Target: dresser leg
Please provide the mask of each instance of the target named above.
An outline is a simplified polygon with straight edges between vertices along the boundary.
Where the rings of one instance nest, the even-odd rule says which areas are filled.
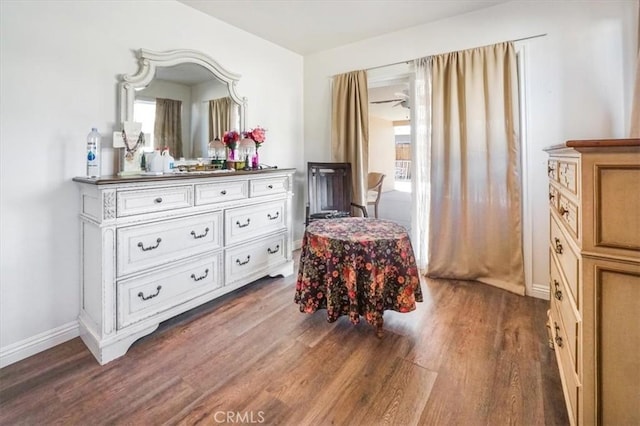
[[[382,338],[384,334],[383,329],[383,323],[384,321],[382,316],[380,316],[378,320],[376,322],[376,335],[378,338]]]

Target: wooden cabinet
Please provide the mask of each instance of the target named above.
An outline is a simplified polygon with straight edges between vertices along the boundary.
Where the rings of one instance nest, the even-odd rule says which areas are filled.
[[[80,185],[81,264],[81,309],[79,320],[82,339],[100,363],[104,364],[124,354],[135,340],[154,331],[161,322],[238,288],[266,275],[288,275],[293,274],[291,212],[293,169],[262,171],[143,177],[74,178]]]
[[[575,425],[623,425],[640,424],[640,139],[572,141],[546,149],[550,157],[548,163],[550,215],[549,255],[551,300],[549,314],[550,345],[555,349],[570,422]]]

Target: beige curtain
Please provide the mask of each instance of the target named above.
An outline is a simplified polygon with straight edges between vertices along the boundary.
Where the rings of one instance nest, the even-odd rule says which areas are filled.
[[[518,105],[516,56],[511,42],[434,56],[432,71],[432,145],[428,275],[434,277],[479,281],[523,295],[525,291],[522,243],[520,193],[520,153],[518,129]]]
[[[368,92],[366,71],[362,70],[334,76],[333,80],[332,101],[332,152],[333,160],[337,162],[350,162],[352,167],[353,201],[358,204],[365,205],[366,199],[366,177],[368,170]]]
[[[214,99],[209,101],[209,137],[208,141],[213,141],[217,137],[220,141],[226,131],[232,130],[231,123],[231,109],[232,101],[230,97],[223,97],[225,98]]]
[[[169,147],[170,152],[173,157],[178,158],[183,156],[182,139],[182,120],[181,116],[182,106],[182,101],[176,100],[156,98],[156,114],[154,128],[155,147],[162,149],[166,146]]]

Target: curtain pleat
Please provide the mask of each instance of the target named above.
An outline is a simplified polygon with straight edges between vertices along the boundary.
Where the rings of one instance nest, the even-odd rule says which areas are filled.
[[[352,169],[353,201],[364,206],[366,202],[366,178],[368,171],[368,92],[366,71],[361,70],[333,76],[332,103],[332,152],[333,160],[337,162],[350,162]]]
[[[212,141],[216,139],[222,140],[225,132],[232,130],[232,116],[231,111],[232,105],[232,101],[230,97],[223,97],[225,98],[214,99],[209,101],[209,141]]]
[[[178,158],[183,156],[182,139],[182,120],[181,116],[182,106],[182,101],[176,100],[156,98],[156,114],[154,126],[154,130],[155,146],[159,148],[168,147],[173,157]]]
[[[486,47],[445,54],[432,57],[431,184],[427,275],[431,277],[480,281],[521,295],[525,292],[522,243],[520,192],[520,154],[518,120],[517,67],[514,46],[509,42]]]
[[[421,271],[425,272],[428,256],[429,204],[430,192],[430,162],[431,140],[431,57],[414,60],[415,71],[414,90],[414,109],[412,113],[413,130],[412,135],[412,206],[412,235],[413,245],[418,267]]]

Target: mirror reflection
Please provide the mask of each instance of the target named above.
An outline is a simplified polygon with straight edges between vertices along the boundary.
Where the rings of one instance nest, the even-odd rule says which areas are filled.
[[[169,147],[171,153],[174,158],[204,158],[208,156],[210,142],[221,137],[228,130],[244,131],[247,98],[237,95],[236,86],[240,79],[240,75],[230,72],[212,58],[202,52],[186,49],[158,52],[141,49],[136,52],[139,63],[139,70],[134,74],[123,74],[119,82],[120,94],[120,123],[131,121],[143,123],[142,131],[152,136],[153,148]]]
[[[240,129],[240,105],[234,102],[230,96],[227,84],[216,78],[208,69],[192,62],[168,67],[158,67],[152,81],[145,87],[136,91],[133,110],[134,121],[143,123],[142,131],[150,134],[153,141],[153,147],[161,149],[168,147],[174,158],[203,156],[202,148],[217,138],[221,140],[224,132],[234,129]]]

